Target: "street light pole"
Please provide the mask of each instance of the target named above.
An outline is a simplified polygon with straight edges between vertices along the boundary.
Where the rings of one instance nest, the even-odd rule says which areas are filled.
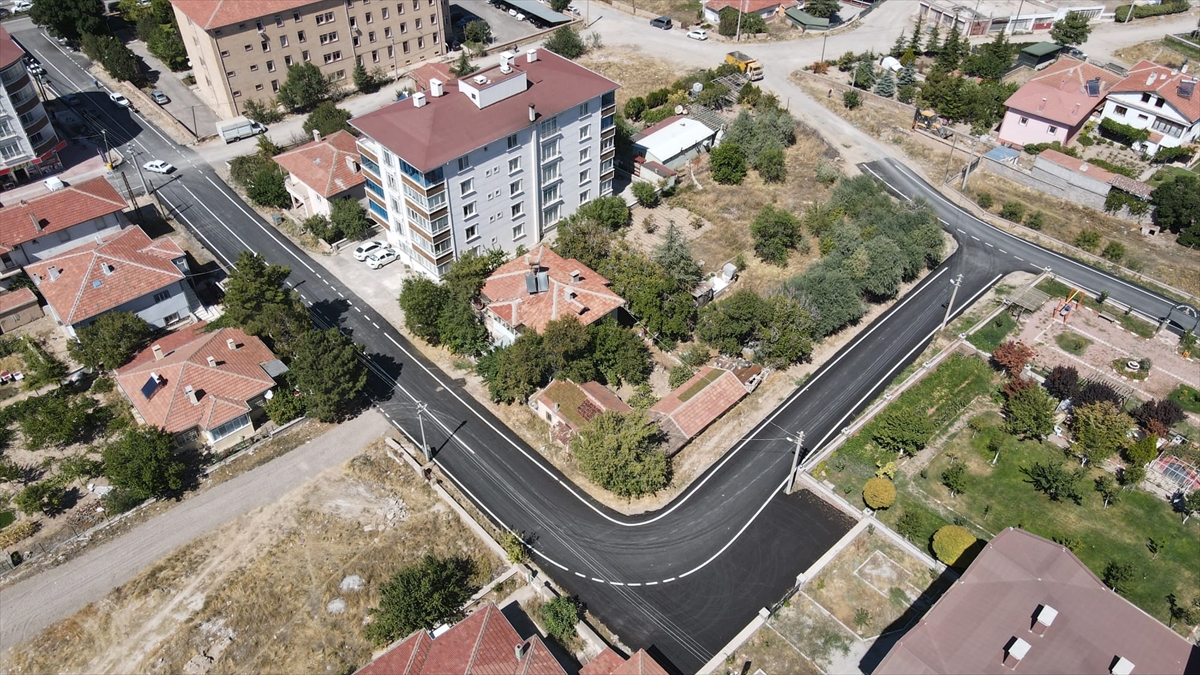
[[[107,138],[107,129],[101,129],[102,136],[104,140],[105,151],[104,160],[107,170],[112,172],[113,166],[110,157],[110,149]]]
[[[137,156],[132,143],[129,144],[127,144],[126,149],[138,172],[144,195],[149,199],[150,192],[147,186],[147,183],[143,174],[141,166],[134,158]]]
[[[789,474],[788,493],[792,491],[794,487],[796,473],[799,462],[802,445],[805,433],[801,431],[794,440],[795,442],[795,450],[791,466],[791,470]]]
[[[425,461],[427,462],[431,461],[431,456],[428,444],[427,445],[423,423],[423,416],[427,411],[427,406],[422,402],[417,402],[417,408],[418,418],[420,426],[422,451]]]
[[[952,294],[947,306],[946,312],[943,321],[939,330],[945,327],[948,321],[956,295],[958,288],[961,286],[963,274],[959,274],[956,279],[951,281],[952,287]]]
[[[826,46],[828,35],[828,30],[823,35],[822,49],[821,53],[820,62],[824,64],[825,58],[824,60]]]
[[[736,37],[735,41],[740,43],[740,34],[741,28],[742,18],[744,3],[742,0],[739,0],[738,7],[738,21],[737,26]]]

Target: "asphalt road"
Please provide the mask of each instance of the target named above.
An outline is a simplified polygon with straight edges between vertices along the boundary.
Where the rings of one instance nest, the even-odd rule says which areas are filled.
[[[432,366],[351,289],[326,274],[301,251],[255,216],[192,150],[175,146],[137,114],[115,108],[93,90],[93,119],[114,141],[181,167],[169,180],[150,179],[178,219],[229,267],[245,249],[292,268],[290,279],[322,325],[336,325],[367,347],[373,390],[383,415],[412,439],[420,438],[415,401],[429,405],[424,430],[438,463],[479,506],[501,524],[532,536],[539,560],[555,580],[582,600],[631,647],[646,647],[681,672],[694,672],[763,607],[770,606],[792,586],[796,577],[850,527],[849,520],[809,494],[782,496],[795,434],[804,431],[806,451],[818,450],[919,353],[941,323],[954,276],[963,275],[955,313],[1007,272],[1051,266],[1084,284],[1094,283],[1151,315],[1170,304],[1157,296],[1015,239],[968,218],[940,199],[929,197],[961,244],[958,251],[834,358],[667,509],[638,517],[623,517],[589,500],[481,407],[474,405],[458,384]],[[92,90],[90,79],[67,56],[32,30],[17,33],[63,85]],[[885,159],[868,166],[903,195],[932,192],[897,163]],[[66,613],[73,593],[68,583],[44,590]]]

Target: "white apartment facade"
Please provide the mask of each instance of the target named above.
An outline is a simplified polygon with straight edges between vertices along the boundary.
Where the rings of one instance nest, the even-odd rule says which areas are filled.
[[[513,254],[521,245],[531,249],[564,218],[574,213],[580,205],[612,193],[615,151],[615,83],[554,53],[530,49],[521,57],[505,51],[499,64],[457,81],[457,92],[432,79],[429,91],[350,121],[363,134],[358,141],[371,217],[383,227],[388,240],[410,267],[438,280],[462,253],[497,248]]]
[[[1127,72],[1128,76],[1112,88],[1105,101],[1102,116],[1138,129],[1150,130],[1149,139],[1141,144],[1142,151],[1152,154],[1162,147],[1177,147],[1200,142],[1200,89],[1196,75],[1143,60]]]
[[[66,142],[60,140],[39,95],[39,84],[26,67],[24,50],[18,46],[4,27],[0,25],[0,183],[17,182],[33,179],[62,170],[62,165],[57,153],[66,146]]]

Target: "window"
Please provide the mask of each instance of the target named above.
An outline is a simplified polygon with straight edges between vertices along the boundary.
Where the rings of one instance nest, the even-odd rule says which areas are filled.
[[[297,36],[299,42],[301,43],[305,43],[306,41],[306,35],[304,31],[298,31]]]
[[[555,134],[558,130],[556,117],[551,117],[541,122],[540,128],[542,136],[549,136]]]
[[[507,137],[507,149],[511,150],[512,149],[518,146],[518,135],[514,134]]]
[[[561,205],[556,204],[543,210],[543,223],[547,225],[554,224],[560,219]]]
[[[324,13],[319,13],[315,16],[317,25],[322,25],[326,23],[332,22],[334,19],[334,12],[326,12]]]
[[[553,139],[542,144],[542,160],[545,161],[558,157],[560,153],[559,148],[559,139]]]
[[[379,53],[378,55],[378,50],[374,50],[371,52],[372,62],[377,64],[380,60]]]
[[[255,85],[255,91],[260,91],[264,89],[264,85],[260,83]]]
[[[424,37],[418,37],[417,40],[417,48],[422,50],[425,46],[425,41]]]
[[[435,244],[434,249],[434,253],[440,256],[442,254],[450,250],[452,245],[452,240],[448,238],[441,241]]]
[[[231,79],[235,77],[236,77],[236,71],[227,71],[226,75],[227,79]]]
[[[402,49],[403,53],[408,54],[410,51],[409,41],[404,41],[402,44]]]
[[[512,237],[514,241],[524,236],[524,223],[519,223],[514,225],[512,229]]]
[[[589,105],[590,107],[590,102],[585,102],[579,106],[578,111],[578,115],[581,117],[589,114],[590,110]]]
[[[373,23],[373,16],[371,12],[367,12],[365,15],[365,19],[367,24]]]
[[[392,28],[390,27],[385,27],[384,32],[384,38],[389,40],[392,36]]]
[[[244,46],[244,51],[248,52],[252,51],[253,48],[251,44],[248,44]]]
[[[403,14],[404,12],[404,2],[399,2],[401,3],[397,3],[396,7],[398,15],[399,14]]]
[[[153,301],[156,303],[164,301],[170,298],[171,294],[170,290],[165,290],[154,294]]]
[[[336,80],[340,80],[345,78],[346,74],[345,70],[339,70],[335,72],[333,79]]]
[[[604,159],[601,163],[600,171],[602,175],[609,172],[613,170],[614,162],[613,157],[605,160]]]
[[[253,63],[250,67],[250,71],[255,73],[258,69],[258,65]]]
[[[1058,130],[1056,126],[1049,126],[1048,128],[1048,132],[1051,136],[1052,135],[1056,134]]]
[[[472,201],[468,203],[463,206],[463,214],[465,218],[469,218],[475,216],[477,212],[476,207],[476,203]]]
[[[270,51],[270,47],[268,41],[265,40],[260,43],[261,51],[264,52],[268,52]]]
[[[586,169],[581,171],[579,175],[579,184],[582,185],[588,183],[590,180],[590,169]]]
[[[389,15],[389,10],[386,6],[381,9],[381,19],[386,20],[389,18],[390,14]]]
[[[300,22],[301,20],[301,16],[299,12],[294,12],[293,14],[293,18],[294,22]]]
[[[586,147],[579,150],[579,161],[581,164],[586,162],[590,160],[590,148]]]
[[[338,41],[338,33],[335,31],[329,33],[320,35],[319,40],[322,45]]]
[[[324,63],[327,64],[332,63],[341,59],[342,57],[340,50],[333,51],[335,52],[328,53],[324,55]]]
[[[474,191],[473,178],[468,178],[470,179],[465,180],[460,183],[461,196],[465,196],[468,195]]]
[[[403,22],[400,25],[400,32],[401,34],[405,34],[408,32],[407,23]]]
[[[433,44],[438,44],[438,35],[436,32],[431,35]]]
[[[293,65],[293,60],[292,56],[288,55],[286,55],[284,59],[285,66],[289,66]]]
[[[282,47],[286,47],[290,44],[286,35],[281,35],[279,39],[280,41],[280,46]]]
[[[469,155],[465,155],[457,159],[458,172],[464,171],[471,167]]]
[[[580,129],[579,138],[581,141],[590,138],[590,125],[583,125]]]
[[[590,190],[583,190],[579,196],[579,204],[582,205],[586,203],[590,200]]]
[[[255,25],[256,23],[256,30],[260,32],[264,30],[264,26],[261,20],[256,20]]]
[[[548,204],[559,200],[560,196],[559,185],[557,184],[542,190],[542,200],[543,204]]]
[[[372,43],[376,42],[376,33],[373,31],[369,31],[368,34],[368,42]]]
[[[225,57],[229,57],[229,55],[230,55],[228,50],[223,50],[220,52],[220,56],[224,58]]]
[[[1184,128],[1183,126],[1161,118],[1157,118],[1154,122],[1152,126],[1153,129],[1177,138],[1183,134]]]
[[[283,28],[283,18],[279,15],[274,15],[274,21],[276,28]]]
[[[349,22],[350,27],[353,29],[353,28],[357,28],[357,17],[350,17]]]
[[[422,19],[417,17],[414,21],[415,26],[414,24],[415,29],[420,30],[422,27]]]
[[[1144,103],[1149,103],[1153,97],[1149,92],[1143,92],[1142,94],[1141,101]]]
[[[522,192],[522,180],[517,180],[510,183],[510,196],[514,196]]]
[[[266,62],[266,64],[268,72],[275,72],[276,68],[275,63],[272,59]]]
[[[279,90],[279,85],[277,80],[271,80],[270,84],[273,92],[278,92]]]
[[[352,46],[357,48],[361,45],[360,38],[357,36],[352,36]],[[361,57],[358,57],[358,62],[361,63],[362,61]]]
[[[523,206],[524,206],[523,202],[519,202],[512,205],[510,210],[511,212],[511,217],[515,219],[524,215]]]
[[[521,165],[521,157],[514,157],[509,160],[508,165],[508,169],[510,174],[520,171]]]
[[[392,190],[397,190],[397,180],[395,174],[390,172],[386,172],[385,176],[387,187]]]
[[[1165,102],[1165,98],[1161,97],[1158,97],[1154,104],[1154,106],[1158,108],[1162,108],[1164,106]]]
[[[1020,126],[1027,126],[1028,122],[1029,122],[1028,118],[1024,117],[1020,117],[1019,122]]]
[[[545,184],[558,179],[560,176],[560,168],[561,162],[555,162],[555,163],[544,166],[541,171],[541,182]]]
[[[478,235],[478,225],[471,225],[466,228],[465,233],[466,240],[470,240],[476,238]]]
[[[393,45],[389,45],[387,48],[387,56],[390,58],[394,58],[395,54]]]
[[[250,419],[248,415],[242,415],[232,420],[220,425],[214,429],[209,430],[208,434],[214,443],[250,425]]]
[[[1114,114],[1118,116],[1124,116],[1128,113],[1128,108],[1124,106],[1117,105],[1114,110]]]
[[[615,137],[603,138],[601,144],[601,152],[604,153],[613,150],[615,146]]]
[[[430,25],[432,26],[436,26],[437,24],[437,15],[435,14],[431,14],[430,17]]]

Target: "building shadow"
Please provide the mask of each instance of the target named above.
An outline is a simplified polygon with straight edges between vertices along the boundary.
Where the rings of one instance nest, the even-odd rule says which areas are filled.
[[[905,611],[903,614],[886,627],[864,655],[859,663],[860,672],[869,673],[874,671],[894,645],[916,624],[941,596],[960,576],[954,568],[947,567],[942,572]]]
[[[537,626],[518,603],[514,601],[500,609],[502,613],[524,641],[535,635],[542,637]],[[580,665],[569,652],[560,645],[551,637],[543,637],[543,641],[560,666],[570,675],[576,675],[580,669]]]

